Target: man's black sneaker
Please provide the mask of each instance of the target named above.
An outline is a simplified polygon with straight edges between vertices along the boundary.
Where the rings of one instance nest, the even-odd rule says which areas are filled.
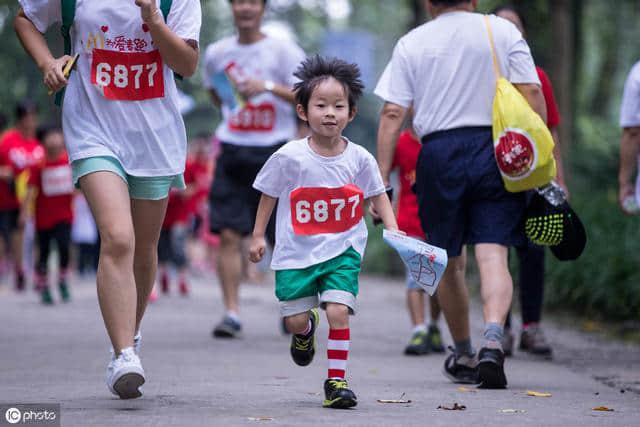
[[[305,335],[293,334],[291,342],[290,351],[293,361],[300,366],[307,366],[312,362],[315,352],[315,339],[314,335],[319,323],[319,313],[317,308],[309,310],[309,316],[311,323],[311,329],[309,333]]]
[[[477,362],[474,355],[457,355],[453,347],[449,347],[449,350],[453,352],[446,358],[444,365],[444,374],[455,383],[464,384],[478,384],[477,367]]]
[[[404,353],[406,355],[424,355],[429,353],[430,349],[429,344],[427,340],[427,333],[423,331],[419,331],[414,333],[409,343],[406,347]]]
[[[484,347],[479,351],[478,362],[478,376],[479,388],[494,389],[504,389],[507,385],[507,380],[504,371],[504,355],[503,351],[497,348],[490,348]]]
[[[42,304],[46,305],[50,305],[54,304],[54,302],[50,291],[48,287],[44,287],[40,292],[41,300]]]
[[[519,350],[526,351],[532,354],[548,357],[552,357],[552,348],[546,339],[542,329],[538,326],[534,326],[522,331],[520,338]]]
[[[228,316],[225,316],[220,323],[216,326],[212,332],[212,335],[217,338],[236,338],[240,336],[242,328],[241,324],[237,321]]]
[[[68,285],[63,281],[62,280],[59,284],[59,290],[61,298],[63,302],[69,302],[70,300],[70,293]]]
[[[324,384],[325,398],[323,402],[323,407],[327,408],[342,409],[348,409],[357,405],[357,397],[348,387],[347,381],[342,379],[327,379]]]
[[[426,338],[430,351],[437,353],[444,353],[445,349],[443,345],[440,331],[438,327],[434,325],[430,325],[427,334],[427,338]]]

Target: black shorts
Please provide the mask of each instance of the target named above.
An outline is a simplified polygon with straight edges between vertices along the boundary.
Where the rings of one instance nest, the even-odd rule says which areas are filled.
[[[12,233],[18,229],[19,209],[12,209],[8,210],[0,210],[0,236],[4,241],[6,246],[10,246],[10,241]]]
[[[170,263],[178,268],[185,268],[188,264],[188,260],[186,254],[186,247],[189,231],[187,224],[183,225],[178,225],[168,228],[163,228],[159,237],[158,252],[158,261],[161,263],[166,264]]]
[[[217,161],[215,174],[209,197],[210,205],[210,231],[215,234],[219,234],[223,229],[230,229],[244,236],[249,235],[253,230],[257,209],[261,195],[261,193],[253,188],[253,183],[259,171],[270,156],[282,146],[282,144],[266,147],[246,147],[223,143],[221,154]],[[272,243],[274,240],[275,228],[273,214],[267,229],[267,237]]]
[[[459,256],[464,244],[493,243],[508,246],[520,246],[526,243],[523,224],[525,209],[525,193],[510,193],[505,190],[494,156],[491,127],[469,127],[438,132],[426,136],[422,139],[423,145],[418,159],[416,171],[416,190],[419,207],[419,215],[429,243],[447,250],[449,257]]]

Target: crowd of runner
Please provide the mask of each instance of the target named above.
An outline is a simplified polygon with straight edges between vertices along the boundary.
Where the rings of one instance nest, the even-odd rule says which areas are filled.
[[[450,260],[437,296],[428,297],[407,271],[407,304],[411,328],[406,356],[446,352],[438,323],[443,312],[454,342],[443,371],[455,382],[505,388],[504,358],[513,354],[515,339],[510,316],[513,282],[507,263],[509,247],[515,247],[520,262],[521,350],[550,358],[552,350],[541,329],[544,276],[544,249],[526,241],[520,226],[528,195],[506,192],[495,164],[491,131],[491,100],[496,85],[486,28],[494,39],[501,70],[548,125],[556,141],[557,182],[567,195],[558,131],[560,119],[549,77],[533,63],[521,14],[514,7],[498,7],[487,21],[473,12],[477,1],[432,0],[426,3],[433,20],[400,39],[374,91],[385,103],[380,116],[377,159],[341,133],[357,113],[363,86],[357,64],[305,54],[294,42],[266,35],[260,28],[268,0],[230,0],[237,34],[212,43],[201,55],[203,81],[223,119],[213,135],[202,135],[187,144],[185,128],[177,107],[174,73],[186,77],[194,74],[199,53],[200,5],[196,0],[136,1],[122,7],[51,0],[20,0],[22,9],[14,24],[24,47],[42,71],[46,86],[54,92],[64,88],[63,128],[39,123],[37,107],[25,101],[15,107],[15,124],[0,138],[0,280],[23,293],[30,281],[45,305],[72,299],[71,268],[80,274],[95,273],[101,310],[113,348],[107,375],[108,388],[121,398],[139,397],[146,377],[139,358],[142,339],[140,327],[147,302],[172,291],[188,297],[193,269],[208,269],[218,275],[225,311],[211,333],[216,338],[238,338],[243,329],[238,293],[250,259],[259,263],[272,246],[272,263],[284,329],[292,334],[290,352],[295,364],[306,366],[313,360],[320,307],[325,310],[329,328],[324,407],[354,407],[358,400],[345,381],[350,340],[349,317],[357,312],[358,276],[367,238],[364,201],[372,202],[368,212],[386,227],[446,249]],[[469,299],[465,282],[466,249],[472,244],[480,274],[485,327],[481,348],[473,347],[469,331]],[[637,76],[629,79],[625,100],[625,146],[633,156],[640,116]],[[65,57],[53,58],[41,33],[55,22],[74,27]],[[629,164],[621,172],[621,201],[631,194]],[[50,256],[55,245],[57,297],[51,290]],[[108,43],[119,34],[141,42],[128,48]],[[61,71],[73,53],[80,54],[76,68],[69,77]],[[399,186],[391,196],[391,172],[397,174]]]

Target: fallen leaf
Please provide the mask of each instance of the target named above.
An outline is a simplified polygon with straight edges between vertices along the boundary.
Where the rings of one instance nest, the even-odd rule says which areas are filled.
[[[267,417],[248,417],[248,420],[251,421],[273,421],[273,418]]]
[[[516,409],[502,409],[497,412],[504,413],[526,413],[526,410]]]
[[[459,411],[465,410],[467,409],[465,405],[459,405],[456,401],[451,408],[443,405],[438,406],[437,410],[438,409],[449,410],[461,410]]]
[[[405,404],[413,402],[411,400],[393,399],[379,399],[376,401],[380,403],[391,404]]]
[[[462,386],[457,388],[457,391],[462,392],[470,392],[474,393],[478,391],[477,390],[468,388]]]
[[[610,411],[610,412],[614,411],[614,410],[604,406],[599,406],[601,407],[596,407],[592,409],[595,411]]]
[[[541,392],[531,391],[527,391],[527,395],[529,396],[538,397],[550,397],[553,395],[550,393]]]

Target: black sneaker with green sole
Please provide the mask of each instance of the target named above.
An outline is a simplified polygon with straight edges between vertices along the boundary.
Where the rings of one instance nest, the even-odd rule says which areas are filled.
[[[437,353],[444,353],[445,351],[440,331],[438,327],[434,325],[430,325],[428,329],[426,340],[428,344],[430,351]]]
[[[414,333],[409,343],[406,347],[404,351],[405,355],[424,355],[430,353],[430,348],[429,344],[427,340],[427,333],[422,331]]]
[[[319,313],[317,308],[309,310],[309,317],[311,321],[311,330],[307,335],[293,334],[291,341],[290,351],[293,361],[300,366],[306,366],[311,363],[315,354],[315,332],[319,323]]]
[[[59,290],[61,298],[63,302],[69,302],[70,300],[70,293],[68,285],[63,281],[62,280],[59,284]]]
[[[54,302],[50,291],[48,287],[44,287],[40,292],[41,300],[42,304],[47,305],[52,305]]]
[[[325,398],[323,402],[323,407],[327,408],[342,409],[348,409],[357,405],[357,397],[348,387],[347,381],[342,379],[327,379],[324,384]]]

